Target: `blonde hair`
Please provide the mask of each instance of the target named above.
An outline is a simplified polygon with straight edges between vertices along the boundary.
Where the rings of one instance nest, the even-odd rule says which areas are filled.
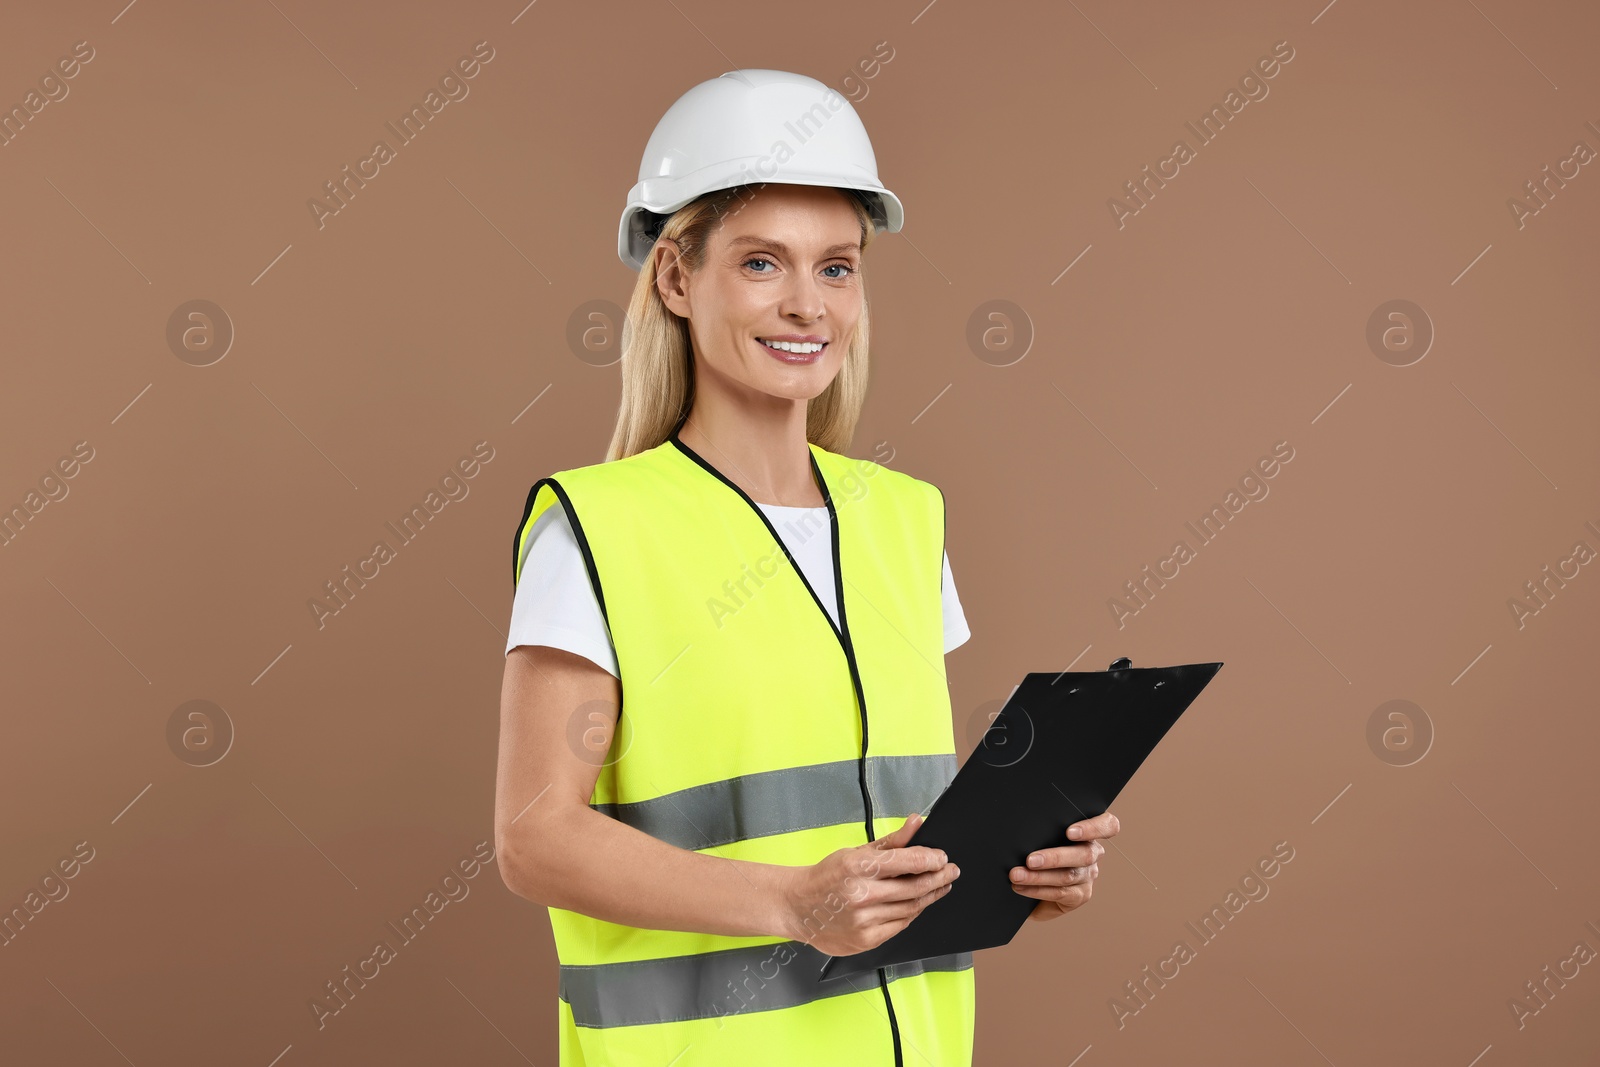
[[[694,373],[688,322],[667,308],[658,291],[654,246],[644,261],[629,304],[621,364],[622,387],[618,418],[606,459],[607,463],[661,445],[686,420],[694,401]],[[864,273],[860,316],[839,373],[823,392],[807,403],[807,439],[825,450],[842,453],[848,448],[864,404],[867,385],[870,320]],[[656,238],[675,240],[683,263],[692,275],[704,267],[709,240],[733,204],[767,184],[763,183],[710,192],[674,212],[662,225]],[[861,246],[864,252],[876,233],[863,193],[842,189],[861,223]]]

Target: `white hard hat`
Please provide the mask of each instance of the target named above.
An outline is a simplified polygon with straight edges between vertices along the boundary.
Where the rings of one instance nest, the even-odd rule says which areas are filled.
[[[814,78],[779,70],[745,69],[728,72],[688,89],[663,115],[648,141],[619,226],[618,251],[624,263],[638,271],[651,249],[662,218],[708,192],[750,183],[766,182],[852,189],[865,194],[877,231],[898,232],[903,224],[903,204],[879,182],[874,151],[860,118],[846,97]]]

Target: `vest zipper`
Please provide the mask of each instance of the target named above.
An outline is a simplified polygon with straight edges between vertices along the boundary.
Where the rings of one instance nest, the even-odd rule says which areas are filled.
[[[837,515],[826,480],[808,446],[808,457],[829,514],[838,623],[833,629],[845,654],[858,704],[862,739],[858,767],[858,779],[864,807],[864,827],[868,843],[874,841],[872,802],[866,778],[866,763],[868,747],[868,719],[863,689],[846,619]],[[745,492],[681,441],[675,428],[669,438],[681,452],[738,494],[768,529],[828,622],[832,622],[815,591],[764,512]],[[879,966],[876,970],[890,1025],[894,1056],[894,1067],[903,1067],[903,1052],[887,976],[887,969]]]
[[[872,803],[866,777],[866,762],[868,750],[868,718],[863,689],[845,614],[837,518],[825,481],[823,490],[832,528],[834,579],[839,620],[840,639],[846,656],[857,698],[862,732],[861,752],[859,757],[858,776],[865,812],[865,832],[869,842],[874,840]],[[877,972],[881,992],[884,999],[892,1037],[895,1067],[903,1067],[903,1056],[896,1015],[889,989],[886,968],[878,967]],[[818,481],[823,480],[818,470]]]

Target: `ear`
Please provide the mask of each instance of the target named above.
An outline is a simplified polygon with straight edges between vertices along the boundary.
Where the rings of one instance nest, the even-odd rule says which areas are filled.
[[[681,318],[689,318],[689,305],[687,297],[687,272],[684,267],[679,246],[675,240],[663,237],[655,243],[651,253],[655,260],[656,284],[659,294],[666,307]]]

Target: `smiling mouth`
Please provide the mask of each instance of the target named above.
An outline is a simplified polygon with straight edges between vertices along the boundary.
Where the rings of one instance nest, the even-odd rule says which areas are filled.
[[[756,342],[772,356],[786,363],[811,363],[818,360],[827,347],[828,342],[813,343],[791,342],[770,342],[757,336]]]

